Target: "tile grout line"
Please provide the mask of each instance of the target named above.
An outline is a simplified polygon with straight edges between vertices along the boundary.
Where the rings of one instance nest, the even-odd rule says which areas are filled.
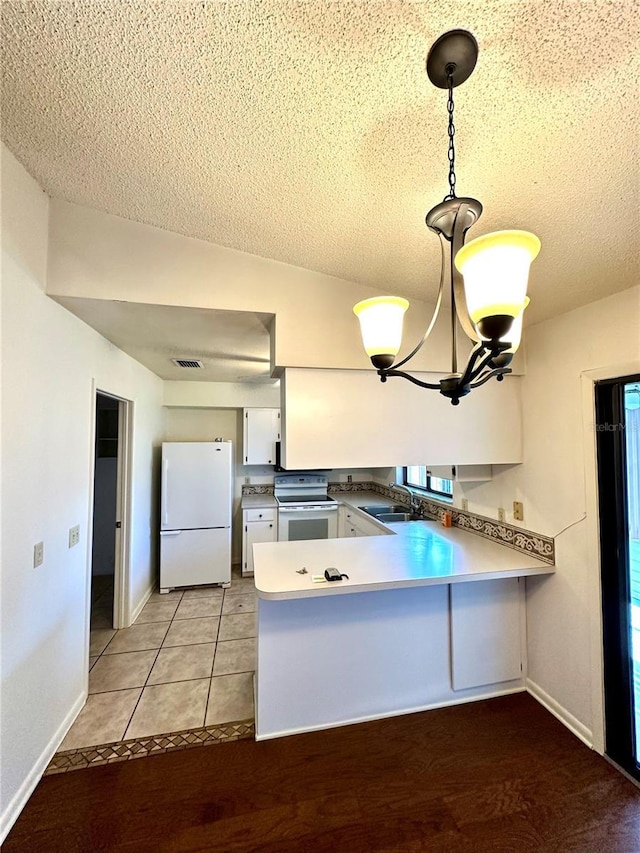
[[[144,691],[148,685],[148,680],[163,647],[163,644],[176,617],[177,612],[184,596],[184,591],[179,599],[175,609],[174,614],[170,620],[167,628],[158,648],[152,665],[146,678],[132,712],[126,724],[122,738],[119,740],[125,740],[127,731],[131,723],[143,695]]]
[[[149,686],[149,679],[158,659],[161,650],[166,647],[164,645],[167,636],[172,627],[175,622],[186,621],[178,619],[178,611],[184,599],[184,589],[176,604],[173,615],[169,620],[158,620],[161,621],[168,621],[168,626],[157,649],[138,649],[127,651],[113,653],[114,657],[120,654],[127,654],[132,652],[155,651],[155,657],[143,684],[140,689],[140,694],[126,723],[121,740],[124,741],[129,727],[139,705],[145,690]],[[220,636],[223,612],[228,590],[223,589],[218,618],[218,623],[215,640],[213,644],[214,651],[209,678],[207,697],[204,710],[204,717],[202,727],[206,729],[206,719],[211,693],[213,674]],[[93,665],[89,670],[90,671],[105,654],[107,649],[120,631],[125,629],[112,629],[114,632],[100,653],[96,655]],[[102,691],[89,695],[100,695],[100,693],[113,692],[119,692],[129,688],[117,688],[116,690]],[[162,684],[178,683],[181,681],[200,680],[198,679],[177,679],[177,681],[162,682]],[[140,623],[142,625],[153,624],[155,623]],[[243,614],[227,614],[225,615],[244,615]],[[185,644],[186,646],[195,644]],[[167,646],[166,648],[176,648]],[[197,596],[193,598],[197,600]]]
[[[164,643],[174,622],[178,621],[188,621],[184,619],[181,620],[177,618],[178,611],[180,606],[184,600],[184,591],[183,591],[172,616],[159,648],[158,647],[156,656],[143,685],[137,701],[127,723],[121,740],[126,740],[126,734],[147,686],[156,686],[148,684],[149,678],[161,651],[164,647]],[[211,684],[211,676],[204,710],[203,727],[205,722]],[[168,684],[182,681],[201,680],[199,679],[184,679],[172,682],[164,682]],[[214,644],[214,661],[216,651],[217,641]],[[165,648],[178,648],[168,646]],[[155,624],[153,623],[140,623],[143,624]],[[185,644],[188,645],[197,645],[195,644]],[[223,592],[223,601],[224,599],[224,590]],[[190,617],[194,619],[199,617]],[[212,671],[213,669],[213,660],[212,662]],[[152,735],[154,737],[159,735]]]
[[[131,714],[126,722],[123,734],[120,740],[124,740],[127,730],[129,726],[141,699],[149,677],[154,666],[167,633],[173,621],[173,617],[169,622],[169,626],[163,637],[162,641],[159,647],[156,651],[156,655],[145,681],[140,690],[140,694],[135,704]],[[94,662],[94,667],[98,661],[104,654],[109,645],[120,630],[127,630],[125,629],[114,629],[114,634]],[[174,612],[174,616],[181,601],[184,593],[182,593]],[[138,689],[136,688],[120,688],[120,690],[131,689]],[[138,651],[153,651],[153,649],[146,650],[135,650]],[[118,692],[118,690],[112,691],[102,691],[105,692]],[[125,654],[129,652],[114,653],[117,654]],[[133,627],[136,623],[135,622],[129,627]],[[153,623],[140,623],[143,624],[155,624]],[[87,695],[98,695],[100,694],[89,694]],[[90,672],[93,667],[90,667]]]
[[[216,637],[214,645],[214,652],[211,667],[211,671],[209,680],[209,684],[205,706],[204,715],[203,726],[206,726],[206,722],[211,692],[213,677],[213,672],[218,649],[219,637],[222,619],[222,612],[224,608],[224,602],[226,598],[227,590],[223,588],[223,592],[218,621],[218,628],[216,633]]]

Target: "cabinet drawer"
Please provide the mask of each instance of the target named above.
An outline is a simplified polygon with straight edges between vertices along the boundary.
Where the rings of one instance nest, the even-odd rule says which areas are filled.
[[[244,511],[245,517],[245,522],[264,521],[274,521],[276,511],[274,507],[264,508],[246,510]]]

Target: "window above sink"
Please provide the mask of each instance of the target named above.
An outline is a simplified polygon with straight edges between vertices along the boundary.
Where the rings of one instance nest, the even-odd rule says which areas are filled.
[[[407,466],[402,469],[403,473],[403,483],[410,488],[420,490],[442,498],[453,499],[453,480],[431,475],[427,466]]]

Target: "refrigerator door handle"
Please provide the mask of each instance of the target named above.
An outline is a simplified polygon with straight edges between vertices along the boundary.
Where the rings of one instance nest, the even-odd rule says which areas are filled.
[[[167,531],[160,531],[160,535],[163,536],[177,536],[181,534],[183,532],[180,530],[171,530]]]
[[[161,484],[162,504],[162,523],[163,525],[167,523],[167,484],[168,464],[168,460],[164,459],[162,466],[162,480]]]

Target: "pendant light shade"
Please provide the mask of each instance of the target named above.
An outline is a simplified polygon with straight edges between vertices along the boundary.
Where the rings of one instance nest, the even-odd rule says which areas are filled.
[[[512,230],[495,232],[474,239],[460,249],[455,258],[455,266],[463,275],[467,307],[471,320],[486,339],[498,339],[508,334],[514,318],[518,317],[524,309],[530,264],[536,257],[540,249],[540,240],[530,232]]]
[[[363,300],[354,306],[353,311],[359,320],[363,344],[367,355],[371,358],[378,356],[396,356],[401,346],[403,321],[404,314],[409,306],[409,302],[405,298],[390,296],[384,296]]]

